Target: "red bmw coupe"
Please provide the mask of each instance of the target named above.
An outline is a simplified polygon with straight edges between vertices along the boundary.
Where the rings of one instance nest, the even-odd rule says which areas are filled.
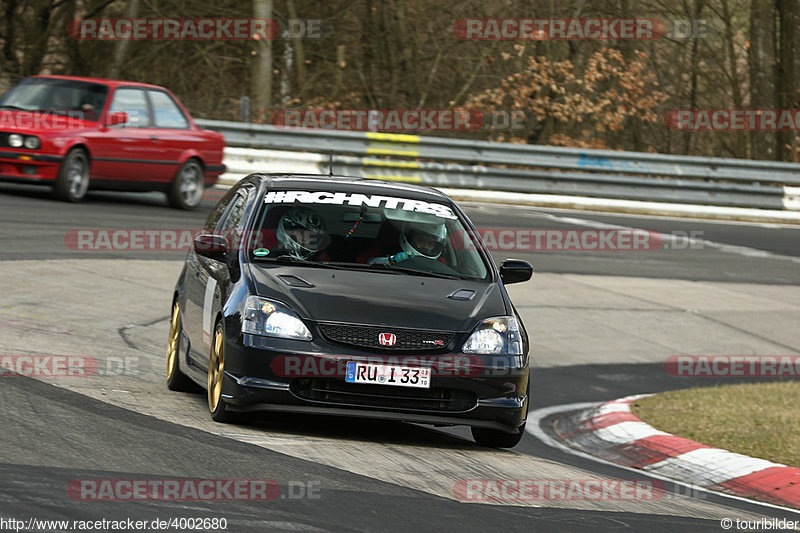
[[[135,82],[64,76],[34,76],[25,79],[9,90],[0,100],[0,180],[51,185],[58,199],[73,202],[81,200],[89,189],[136,191],[165,191],[171,206],[190,210],[199,204],[205,187],[213,186],[226,168],[222,163],[224,140],[220,133],[198,128],[187,111],[173,94],[163,87]]]

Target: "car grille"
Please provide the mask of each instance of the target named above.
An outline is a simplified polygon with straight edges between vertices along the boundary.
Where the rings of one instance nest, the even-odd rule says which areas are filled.
[[[354,384],[334,379],[294,379],[289,388],[295,395],[303,399],[350,406],[379,407],[408,410],[458,412],[468,411],[477,405],[477,395],[465,390],[436,387],[428,389],[386,386],[382,385]]]
[[[375,326],[365,326],[345,324],[319,323],[320,330],[327,339],[336,342],[361,347],[380,350],[403,351],[401,350],[428,351],[445,349],[451,342],[454,336],[453,332],[448,332],[399,328],[391,328]],[[396,342],[392,345],[385,345],[380,343],[379,336],[386,333],[394,335]]]

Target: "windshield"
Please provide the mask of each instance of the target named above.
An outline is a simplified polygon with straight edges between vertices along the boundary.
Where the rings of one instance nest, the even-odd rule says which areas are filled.
[[[95,83],[72,80],[45,78],[28,78],[19,83],[7,92],[0,100],[0,109],[9,109],[50,113],[64,115],[94,122],[98,120],[106,101],[109,89],[106,85]]]
[[[338,192],[272,191],[266,194],[262,211],[258,215],[255,228],[259,243],[251,246],[251,256],[257,260],[290,260],[298,263],[343,266],[347,268],[371,268],[412,274],[484,279],[488,273],[488,268],[476,247],[474,238],[448,205],[395,197]]]

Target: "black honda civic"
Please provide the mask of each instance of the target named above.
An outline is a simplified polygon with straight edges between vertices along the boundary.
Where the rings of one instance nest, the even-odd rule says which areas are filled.
[[[467,425],[480,446],[514,447],[523,436],[529,401],[529,339],[504,285],[531,279],[531,264],[508,258],[498,269],[463,211],[444,194],[432,188],[357,178],[304,175],[254,174],[237,183],[216,205],[189,252],[174,291],[167,355],[167,386],[173,390],[191,390],[197,384],[207,389],[208,405],[213,420],[226,423],[253,411],[316,413],[441,425]]]

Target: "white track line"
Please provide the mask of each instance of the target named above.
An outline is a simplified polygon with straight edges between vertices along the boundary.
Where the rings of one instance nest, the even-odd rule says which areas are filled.
[[[662,233],[661,235],[664,241],[674,243],[678,242],[683,246],[688,239],[689,249],[694,249],[707,247],[716,249],[722,252],[735,254],[741,256],[763,258],[779,259],[786,260],[800,264],[800,258],[778,254],[762,250],[742,246],[719,243],[703,239],[698,239],[687,236],[678,236],[667,233]],[[559,222],[598,229],[631,230],[641,230],[650,231],[643,228],[637,228],[572,217],[565,217],[554,215],[549,215],[547,217]]]
[[[545,444],[566,453],[596,462],[639,474],[640,475],[666,481],[693,491],[701,492],[748,503],[789,512],[800,515],[798,510],[777,505],[753,500],[742,497],[715,491],[680,481],[648,471],[619,465],[573,448],[558,439],[552,437],[541,428],[542,419],[554,414],[585,409],[598,406],[599,402],[588,402],[586,403],[576,403],[537,409],[528,413],[526,431]]]

